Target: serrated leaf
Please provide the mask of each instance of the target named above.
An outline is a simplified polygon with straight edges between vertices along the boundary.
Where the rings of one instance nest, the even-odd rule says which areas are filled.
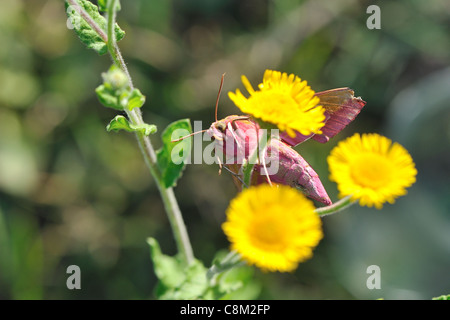
[[[188,267],[178,256],[172,257],[162,254],[161,250],[157,241],[153,238],[148,238],[147,243],[149,244],[155,273],[159,280],[155,293],[158,298],[166,300],[195,299],[201,297],[207,288],[206,269],[200,261],[194,260]]]
[[[150,247],[150,252],[153,263],[154,270],[157,277],[159,281],[157,292],[160,296],[162,294],[171,288],[175,288],[185,279],[184,272],[184,266],[178,258],[169,256],[162,254],[160,247],[156,239],[152,238],[148,238],[147,241]]]
[[[188,300],[197,299],[201,298],[204,294],[208,287],[206,276],[206,269],[203,265],[199,260],[195,260],[183,270],[185,278],[175,287],[168,289],[164,294],[159,297],[160,299],[169,300]]]
[[[79,14],[77,10],[66,1],[66,12],[75,32],[76,32],[81,41],[89,48],[93,49],[100,55],[107,53],[107,45],[103,39],[87,21]],[[97,26],[106,33],[107,20],[98,12],[98,7],[89,1],[85,0],[76,0],[78,4],[92,19]],[[116,23],[115,30],[116,41],[120,40],[124,37],[125,33]]]
[[[165,186],[167,188],[175,186],[178,179],[180,178],[185,167],[185,161],[190,156],[191,144],[191,138],[187,138],[177,142],[171,142],[174,140],[192,133],[191,125],[189,119],[182,119],[184,120],[179,120],[172,123],[166,128],[162,134],[163,147],[157,151],[157,159],[158,165],[162,174],[162,179]]]
[[[204,297],[210,299],[235,299],[239,300],[256,299],[260,293],[262,287],[261,284],[254,279],[254,268],[240,263],[240,256],[236,254],[230,257],[229,253],[219,251],[213,261],[212,267],[208,270],[207,277],[210,281],[210,286]]]
[[[129,122],[128,119],[123,116],[119,115],[118,115],[108,124],[107,128],[106,128],[108,132],[111,131],[115,131],[124,130],[130,132],[141,132],[145,135],[149,135],[157,132],[157,127],[154,125],[147,124],[139,125],[134,125]]]

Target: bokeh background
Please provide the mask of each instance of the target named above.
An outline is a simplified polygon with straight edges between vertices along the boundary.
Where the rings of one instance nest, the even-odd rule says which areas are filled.
[[[241,88],[240,77],[244,73],[254,85],[260,82],[265,68],[298,74],[317,91],[348,86],[368,103],[356,120],[327,144],[309,141],[296,148],[319,174],[332,199],[337,200],[336,185],[328,181],[326,156],[339,141],[356,132],[378,132],[400,143],[409,150],[418,167],[417,183],[393,205],[386,205],[381,211],[355,206],[344,212],[323,219],[325,236],[311,260],[304,263],[292,274],[266,274],[254,269],[254,280],[247,297],[269,299],[424,299],[450,293],[450,24],[450,2],[445,0],[376,1],[381,10],[381,30],[369,30],[366,26],[368,1],[344,0],[333,1],[247,0],[135,0],[123,2],[117,21],[127,33],[120,44],[135,84],[148,97],[143,109],[145,122],[156,124],[160,131],[170,122],[183,118],[202,121],[206,129],[214,119],[214,106],[221,75],[226,72],[224,93],[220,102],[219,117],[238,113],[225,92]],[[68,27],[63,0],[1,0],[0,9],[0,299],[154,299],[153,291],[156,281],[145,238],[155,236],[166,254],[175,255],[176,248],[156,187],[144,164],[133,135],[125,133],[107,133],[104,128],[117,113],[100,105],[94,91],[111,62],[108,56],[100,56],[85,47]],[[226,172],[219,176],[217,165],[188,165],[175,190],[188,228],[196,257],[209,265],[216,252],[228,248],[228,243],[221,229],[226,207],[236,193],[231,177]],[[81,290],[68,290],[66,269],[70,264],[81,267]],[[377,264],[381,270],[381,290],[368,290],[366,268]],[[154,145],[159,148],[160,140],[158,134],[151,137]]]

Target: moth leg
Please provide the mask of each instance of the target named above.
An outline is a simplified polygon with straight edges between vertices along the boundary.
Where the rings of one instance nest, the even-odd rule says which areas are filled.
[[[239,148],[243,148],[242,147],[239,142],[239,141],[236,136],[232,127],[231,122],[228,123],[228,128],[230,131]]]
[[[235,177],[246,187],[248,187],[247,185],[242,179],[239,174],[236,173],[231,170],[225,166],[222,167],[225,169]]]
[[[264,172],[264,174],[266,177],[267,181],[271,187],[273,186],[269,175],[268,172],[265,160],[265,156],[260,157],[262,158],[261,161]],[[264,155],[267,150],[267,147],[266,147],[263,152]]]
[[[221,175],[221,173],[223,166],[219,157],[218,155],[217,158],[216,156],[219,166],[219,170],[218,174]]]

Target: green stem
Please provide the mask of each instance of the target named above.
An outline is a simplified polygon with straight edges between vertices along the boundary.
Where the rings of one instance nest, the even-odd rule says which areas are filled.
[[[206,275],[208,280],[212,282],[213,286],[216,278],[215,277],[220,274],[230,269],[238,266],[242,264],[246,264],[241,260],[241,258],[240,254],[235,251],[230,251],[225,258],[224,258],[219,262],[212,265],[208,270]]]
[[[115,34],[116,14],[116,0],[109,0],[107,11],[107,39],[106,44],[107,43],[108,50],[114,63],[122,69],[126,75],[128,79],[131,90],[135,89],[132,82],[132,79],[124,60],[119,49],[117,45]]]
[[[349,195],[329,206],[324,207],[315,209],[317,210],[314,211],[320,215],[321,217],[333,214],[343,210],[349,207],[355,203],[357,202],[351,199],[352,195]]]
[[[257,163],[260,159],[260,155],[264,156],[266,152],[266,148],[268,145],[271,138],[269,134],[266,134],[261,137],[258,142],[257,146],[253,152],[249,157],[246,163],[243,164],[243,179],[244,183],[243,187],[249,188],[251,185],[251,181],[254,168]]]
[[[146,164],[155,180],[162,198],[172,229],[178,250],[182,256],[186,264],[190,264],[194,259],[193,253],[186,228],[174,192],[172,188],[165,188],[162,181],[161,174],[158,167],[156,153],[148,136],[140,132],[136,132],[137,140]],[[114,29],[115,25],[115,16],[116,0],[110,0],[107,9],[108,16],[107,23],[107,44],[108,50],[115,64],[123,70],[128,79],[130,88],[133,89],[132,79],[118,47],[116,42]],[[130,121],[135,125],[142,125],[144,123],[140,109],[135,108],[132,110],[125,110]]]

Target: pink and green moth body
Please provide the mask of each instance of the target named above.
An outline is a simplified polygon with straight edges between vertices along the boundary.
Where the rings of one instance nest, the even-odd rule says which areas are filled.
[[[276,173],[262,174],[262,163],[255,165],[252,177],[252,185],[271,182],[290,186],[299,189],[309,197],[326,205],[332,204],[330,199],[318,175],[302,156],[291,147],[297,145],[311,138],[319,142],[324,143],[341,131],[357,116],[365,104],[362,99],[353,97],[354,92],[348,88],[339,88],[316,93],[320,99],[320,103],[325,109],[326,120],[324,125],[321,129],[322,133],[305,136],[297,132],[295,137],[291,137],[285,133],[280,133],[279,139],[272,138],[264,155],[266,163],[272,160],[274,154],[278,154],[278,169]],[[225,157],[222,164],[234,173],[234,181],[240,189],[243,185],[239,177],[243,159],[248,159],[249,155],[257,148],[259,129],[258,124],[247,116],[232,115],[213,123],[206,132],[213,138]]]
[[[252,177],[252,185],[256,185],[264,183],[271,182],[277,184],[289,185],[300,190],[313,199],[328,205],[332,203],[323,186],[318,175],[300,154],[283,141],[272,138],[264,154],[266,163],[277,160],[277,171],[267,176],[263,173],[263,166],[261,162],[254,166]],[[232,115],[212,124],[207,133],[214,138],[221,152],[225,157],[222,164],[235,174],[234,181],[240,189],[243,184],[235,177],[241,174],[242,159],[248,159],[249,155],[257,149],[257,131],[259,127],[257,124],[241,116]]]

